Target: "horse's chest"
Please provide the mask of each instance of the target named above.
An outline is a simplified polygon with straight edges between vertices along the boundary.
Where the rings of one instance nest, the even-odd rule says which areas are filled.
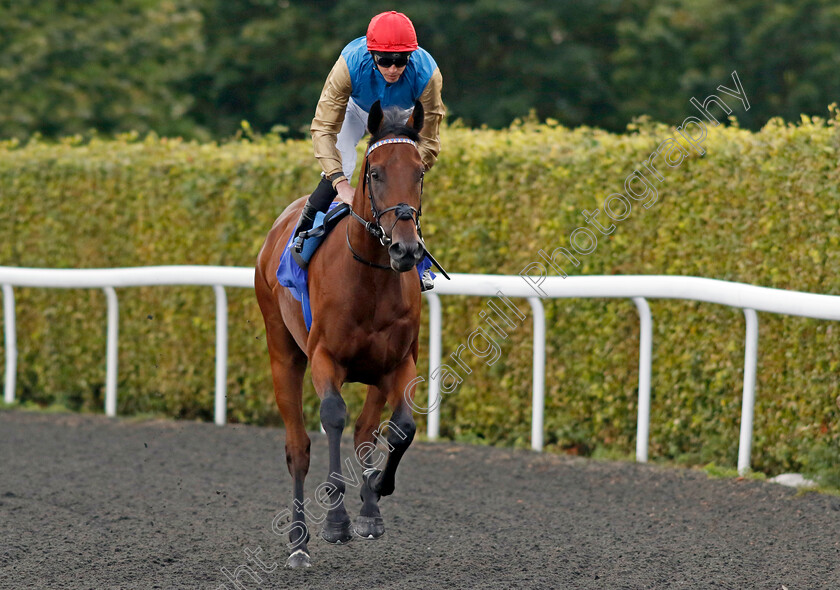
[[[417,326],[405,317],[393,320],[386,324],[374,325],[368,333],[359,339],[359,346],[356,352],[356,356],[366,357],[377,362],[385,367],[396,363],[404,358],[417,335]]]
[[[411,352],[413,344],[417,338],[419,329],[418,321],[409,317],[390,318],[388,322],[378,323],[375,315],[347,331],[347,336],[342,342],[341,349],[336,356],[341,359],[350,372],[348,380],[366,382],[376,381],[380,377],[395,370]]]

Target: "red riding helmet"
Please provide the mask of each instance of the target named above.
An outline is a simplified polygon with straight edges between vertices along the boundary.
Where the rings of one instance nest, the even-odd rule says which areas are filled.
[[[406,15],[395,11],[381,13],[373,17],[367,30],[367,47],[368,51],[389,52],[411,52],[418,48],[416,33],[412,23]]]

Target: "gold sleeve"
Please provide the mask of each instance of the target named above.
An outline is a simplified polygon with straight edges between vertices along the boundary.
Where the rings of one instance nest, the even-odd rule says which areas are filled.
[[[440,151],[440,125],[445,113],[445,107],[442,100],[442,77],[440,70],[436,68],[426,87],[419,98],[424,110],[424,125],[420,133],[422,140],[420,144],[421,157],[427,170],[433,166]]]
[[[326,80],[316,108],[315,116],[310,127],[313,142],[314,154],[318,161],[327,177],[342,171],[341,155],[336,146],[336,139],[344,120],[347,105],[352,89],[350,74],[344,57],[340,56],[331,70]]]

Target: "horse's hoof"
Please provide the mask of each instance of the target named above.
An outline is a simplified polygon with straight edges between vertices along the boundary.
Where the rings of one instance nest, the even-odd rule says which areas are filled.
[[[286,567],[290,568],[311,567],[311,563],[309,554],[305,551],[300,549],[291,554],[287,560]]]
[[[379,516],[372,517],[359,515],[357,518],[354,525],[354,530],[357,535],[366,539],[378,539],[384,534],[385,530],[383,518]]]
[[[320,535],[323,539],[330,543],[337,544],[343,544],[349,542],[353,537],[351,530],[349,517],[346,521],[338,522],[338,523],[325,520],[324,524],[321,530]]]

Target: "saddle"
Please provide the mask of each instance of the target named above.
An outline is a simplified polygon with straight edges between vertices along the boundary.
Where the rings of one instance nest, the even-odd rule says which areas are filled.
[[[349,213],[350,205],[334,201],[326,214],[318,212],[312,229],[301,233],[305,236],[304,245],[301,253],[297,253],[294,248],[294,236],[290,236],[278,262],[276,275],[280,285],[287,288],[295,299],[301,302],[302,309],[307,331],[312,325],[312,316],[308,290],[308,265],[315,252],[329,232],[334,228],[338,221]]]
[[[324,239],[343,217],[350,213],[351,207],[344,202],[337,204],[334,201],[326,213],[320,212],[317,213],[312,228],[300,234],[304,239],[302,251],[299,253],[293,248],[291,248],[291,253],[295,261],[302,269],[306,270],[313,255]]]

